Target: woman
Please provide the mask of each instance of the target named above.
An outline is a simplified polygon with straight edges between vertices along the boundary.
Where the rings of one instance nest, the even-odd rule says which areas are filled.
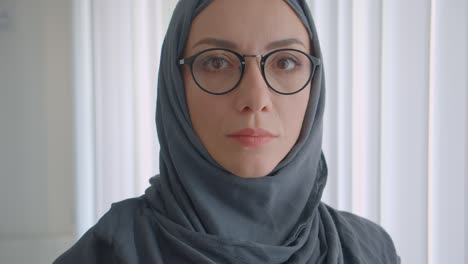
[[[160,175],[151,178],[151,185],[143,196],[117,203],[69,250],[57,259],[56,263],[400,263],[392,241],[382,228],[357,216],[332,209],[320,201],[327,175],[326,165],[321,149],[325,86],[318,37],[308,8],[304,0],[181,0],[175,10],[163,46],[159,79],[156,121],[161,148]]]

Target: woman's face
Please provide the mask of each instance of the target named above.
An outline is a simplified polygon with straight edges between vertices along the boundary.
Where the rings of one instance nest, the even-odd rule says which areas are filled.
[[[252,57],[247,57],[244,75],[236,88],[225,95],[212,95],[199,88],[192,78],[189,66],[183,66],[183,76],[187,101],[193,128],[211,156],[228,171],[240,177],[260,177],[269,174],[288,153],[295,143],[300,133],[310,93],[310,84],[300,92],[290,95],[281,95],[269,88],[262,76],[258,60]],[[193,21],[184,52],[184,58],[209,48],[229,48],[241,54],[264,54],[269,51],[280,48],[293,48],[309,53],[309,37],[305,27],[290,6],[282,0],[215,0],[199,13]],[[265,135],[254,129],[264,129],[272,135]],[[208,39],[214,39],[222,41],[205,41]],[[296,41],[279,41],[292,39]],[[273,48],[272,43],[276,44]]]

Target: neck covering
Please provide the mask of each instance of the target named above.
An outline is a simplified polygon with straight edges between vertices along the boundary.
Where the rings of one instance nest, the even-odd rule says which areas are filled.
[[[156,121],[160,147],[160,174],[150,180],[152,186],[148,188],[145,195],[155,214],[158,230],[157,234],[165,260],[173,263],[321,263],[327,259],[327,263],[343,263],[338,237],[330,235],[334,233],[329,216],[320,216],[320,201],[327,177],[326,163],[321,150],[322,140],[322,122],[325,98],[325,87],[323,65],[318,66],[311,84],[310,98],[298,140],[288,154],[268,176],[257,178],[244,178],[233,175],[213,160],[193,130],[186,101],[181,71],[177,63],[183,51],[193,19],[211,0],[180,0],[174,12],[162,48],[158,87]],[[286,0],[288,4],[296,13],[309,32],[312,55],[322,59],[315,26],[306,2],[302,0]]]

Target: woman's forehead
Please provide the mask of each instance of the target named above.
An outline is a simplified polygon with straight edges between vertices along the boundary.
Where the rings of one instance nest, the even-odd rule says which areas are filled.
[[[292,8],[283,0],[215,0],[206,7],[194,18],[186,45],[186,52],[198,50],[208,47],[221,47],[235,49],[241,51],[245,50],[251,52],[255,50],[259,52],[279,48],[282,44],[288,46],[309,50],[309,38],[308,31]]]

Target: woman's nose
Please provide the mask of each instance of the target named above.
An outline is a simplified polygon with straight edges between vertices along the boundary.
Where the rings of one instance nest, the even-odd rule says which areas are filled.
[[[246,59],[245,71],[237,89],[236,101],[237,99],[236,106],[237,110],[241,112],[267,112],[271,110],[272,105],[271,96],[273,91],[269,88],[262,75],[261,69],[259,65],[258,58],[250,57]]]

